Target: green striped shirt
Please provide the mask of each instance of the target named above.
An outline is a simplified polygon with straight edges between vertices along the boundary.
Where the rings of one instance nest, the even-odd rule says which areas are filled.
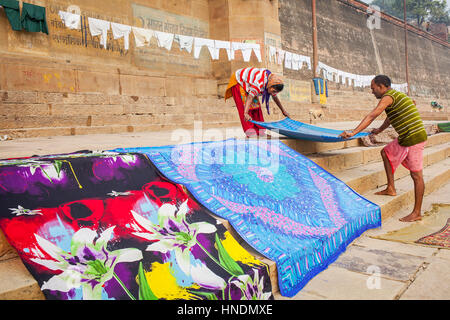
[[[389,96],[393,99],[393,103],[385,109],[386,114],[389,119],[390,123],[398,134],[398,141],[401,146],[411,146],[423,142],[427,140],[427,135],[421,118],[417,108],[411,98],[405,94],[390,88],[383,96]]]

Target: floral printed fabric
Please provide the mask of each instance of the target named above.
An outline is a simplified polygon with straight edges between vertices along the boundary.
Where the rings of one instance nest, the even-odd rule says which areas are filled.
[[[239,140],[232,139],[224,141],[197,143],[165,147],[120,149],[116,151],[140,152],[145,153],[165,176],[174,182],[184,184],[194,197],[207,208],[220,217],[227,219],[244,240],[264,256],[276,262],[278,273],[278,284],[282,295],[291,297],[304,287],[311,278],[324,269],[339,256],[350,242],[366,230],[381,225],[381,213],[379,207],[356,193],[342,182],[318,166],[312,161],[276,140]]]
[[[243,249],[224,227],[187,195],[181,187],[161,178],[146,156],[140,154],[105,152],[95,153],[83,152],[72,154],[0,161],[0,226],[10,243],[16,250],[27,268],[36,279],[47,299],[219,299],[273,299],[267,265],[256,259]]]

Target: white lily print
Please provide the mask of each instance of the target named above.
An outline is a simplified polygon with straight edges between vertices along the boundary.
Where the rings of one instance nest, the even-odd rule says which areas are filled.
[[[111,251],[107,250],[106,246],[112,235],[114,227],[110,227],[103,232],[98,236],[96,231],[86,228],[81,229],[76,232],[72,238],[71,245],[71,252],[67,252],[45,239],[36,234],[35,235],[38,245],[55,260],[33,258],[31,260],[52,270],[63,272],[54,276],[42,285],[41,289],[58,290],[58,291],[67,292],[72,289],[82,287],[83,299],[89,300],[96,299],[101,299],[102,287],[105,283],[114,277],[119,283],[131,299],[135,299],[115,273],[114,269],[117,264],[123,262],[134,262],[142,259],[142,253],[139,249],[130,248]]]
[[[238,280],[230,281],[234,284],[242,291],[242,296],[241,300],[267,300],[271,297],[271,292],[264,292],[264,277],[259,278],[259,274],[258,270],[254,269],[254,276],[253,280],[249,275],[246,274],[238,276]]]
[[[17,215],[15,216],[26,215],[30,216],[37,215],[43,215],[43,213],[38,209],[33,210],[24,208],[20,205],[18,205],[18,208],[8,208],[13,212],[11,213]]]
[[[133,234],[150,241],[156,241],[146,248],[147,251],[157,251],[163,253],[174,252],[176,261],[181,270],[187,275],[191,276],[195,282],[204,287],[222,289],[226,287],[225,281],[216,275],[198,260],[193,261],[190,250],[193,246],[197,245],[213,260],[220,265],[218,261],[197,241],[197,235],[201,233],[213,233],[217,230],[215,226],[209,223],[203,222],[189,223],[185,220],[188,209],[187,200],[180,205],[178,212],[175,205],[169,204],[163,204],[158,211],[158,224],[153,223],[147,219],[132,210],[131,212],[137,223],[145,230],[143,231],[134,230]]]

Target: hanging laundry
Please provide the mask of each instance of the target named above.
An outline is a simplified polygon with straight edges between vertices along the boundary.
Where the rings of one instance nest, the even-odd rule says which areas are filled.
[[[285,53],[284,67],[288,69],[292,69],[292,53],[287,51]]]
[[[154,33],[157,39],[158,46],[167,49],[169,52],[171,49],[174,37],[174,34],[160,31],[154,31]]]
[[[295,70],[299,70],[301,68],[300,63],[300,56],[297,54],[293,53],[292,56],[292,69]]]
[[[238,50],[241,50],[243,57],[244,62],[249,62],[251,57],[252,52],[254,52],[256,56],[258,61],[261,62],[262,60],[261,56],[260,45],[255,43],[234,42],[233,41],[231,46],[232,52],[232,56],[234,60],[234,52]]]
[[[175,33],[174,40],[174,41],[178,43],[180,48],[180,51],[184,49],[185,50],[189,53],[191,53],[193,45],[194,38],[195,37],[176,34]]]
[[[23,3],[21,17],[21,23],[24,30],[31,32],[42,32],[48,34],[48,28],[46,20],[46,11],[45,7],[27,3]]]
[[[194,40],[194,57],[195,59],[199,59],[200,53],[203,46],[207,47],[213,60],[217,60],[219,58],[219,54],[218,49],[215,48],[215,43],[213,39],[199,38],[195,37]]]
[[[18,31],[22,30],[22,26],[21,22],[20,15],[19,1],[15,0],[0,0],[0,5],[3,6],[6,15],[9,22],[13,31]]]
[[[227,55],[229,61],[234,59],[234,58],[231,53],[231,43],[228,41],[215,40],[215,48],[218,50],[222,49],[226,49]]]
[[[88,20],[90,32],[92,36],[96,36],[100,35],[100,43],[106,50],[107,37],[107,33],[110,28],[110,22],[108,21],[88,17]]]
[[[276,63],[277,59],[276,61],[276,56],[277,48],[272,46],[269,46],[269,61],[274,63]]]
[[[124,38],[124,46],[125,50],[129,50],[129,35],[131,31],[131,26],[117,23],[111,22],[111,28],[113,35],[114,39]]]
[[[285,54],[285,51],[283,49],[279,48],[277,48],[277,61],[278,65],[281,65],[283,62]]]
[[[252,49],[252,50],[255,54],[258,61],[258,62],[262,62],[261,53],[260,44],[254,43],[253,44],[249,44]]]
[[[135,46],[137,47],[141,47],[146,45],[149,46],[150,44],[151,39],[154,35],[154,31],[153,30],[136,27],[132,27],[132,29],[135,39]]]
[[[252,48],[249,43],[242,43],[241,46],[241,51],[243,56],[243,60],[246,62],[249,62],[251,57],[252,49]]]
[[[302,63],[300,66],[301,69],[302,67],[303,62],[307,64],[309,70],[312,70],[311,62],[311,58],[307,56],[300,55],[300,60]]]
[[[232,60],[233,60],[235,56],[235,52],[238,50],[241,50],[242,53],[242,47],[243,49],[242,42],[231,42],[231,52]]]
[[[77,30],[81,28],[81,18],[79,14],[75,14],[71,12],[59,11],[58,14],[61,19],[67,28],[72,29],[77,29]]]
[[[328,94],[327,84],[327,80],[325,80],[321,78],[313,78],[314,88],[315,86],[315,91],[316,95],[319,95],[319,99],[320,99],[319,103],[321,104],[325,104],[327,100]]]

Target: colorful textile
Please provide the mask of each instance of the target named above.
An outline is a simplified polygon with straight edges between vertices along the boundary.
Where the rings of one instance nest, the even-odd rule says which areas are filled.
[[[245,241],[263,255],[276,262],[280,292],[284,296],[292,297],[302,289],[310,279],[323,270],[343,252],[348,244],[366,230],[381,225],[381,213],[379,207],[359,195],[342,182],[302,155],[276,140],[239,140],[231,139],[218,142],[208,142],[164,147],[115,149],[122,152],[141,152],[146,154],[164,176],[172,181],[183,184],[200,203],[215,214],[227,220]]]
[[[450,122],[445,122],[447,123],[438,123],[437,125],[439,129],[439,131],[444,132],[450,132]]]
[[[423,237],[416,241],[417,243],[422,244],[437,246],[441,247],[450,248],[450,219],[448,219],[445,225],[442,229],[435,233]]]
[[[412,146],[408,147],[401,146],[398,142],[398,137],[391,142],[383,148],[390,163],[392,170],[393,174],[401,163],[404,167],[413,172],[421,171],[423,168],[423,150],[426,142],[422,142]]]
[[[0,6],[3,6],[6,15],[8,20],[10,23],[12,30],[17,31],[18,31],[22,30],[22,26],[20,18],[20,12],[19,1],[15,0],[0,0]]]
[[[185,193],[181,186],[171,183],[161,177],[144,154],[96,153],[81,153],[0,161],[0,226],[9,242],[16,250],[27,268],[37,281],[47,299],[209,299],[272,299],[268,267],[245,251],[223,226]]]
[[[36,5],[27,3],[23,3],[22,11],[21,16],[21,23],[24,30],[31,32],[42,32],[49,35],[46,19],[46,8],[41,6]]]
[[[326,104],[328,93],[327,80],[325,80],[322,78],[313,78],[314,88],[315,86],[315,91],[316,95],[319,95],[319,100],[320,104]]]
[[[359,133],[352,137],[348,139],[344,139],[338,136],[342,133],[342,130],[338,130],[318,127],[313,125],[308,124],[293,120],[289,118],[284,119],[279,121],[273,122],[261,122],[250,120],[254,123],[260,126],[279,133],[286,136],[290,138],[305,140],[324,142],[334,142],[354,139],[366,136],[370,133],[364,132]]]
[[[427,140],[427,135],[421,118],[417,108],[411,98],[404,93],[390,88],[383,96],[389,96],[393,99],[393,103],[385,109],[386,114],[389,119],[390,123],[399,135],[398,140],[400,145],[405,146],[411,146]]]

